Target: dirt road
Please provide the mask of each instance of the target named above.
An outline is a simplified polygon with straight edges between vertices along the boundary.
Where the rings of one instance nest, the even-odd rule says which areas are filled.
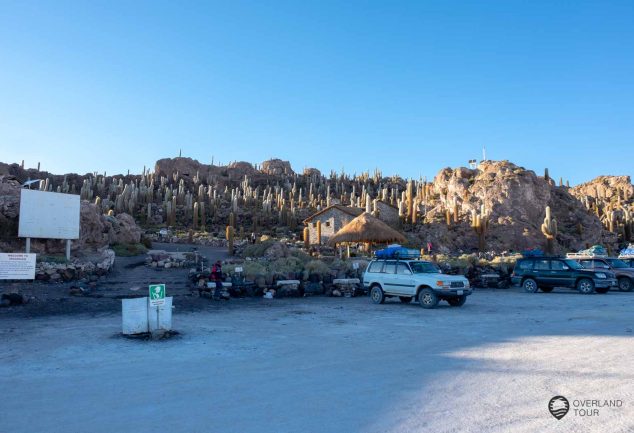
[[[0,318],[0,430],[10,432],[386,432],[631,432],[634,428],[634,377],[630,363],[634,356],[634,295],[630,293],[585,296],[570,292],[528,294],[512,291],[477,291],[463,308],[443,307],[432,311],[397,303],[371,305],[367,298],[314,298],[271,300],[233,300],[196,313],[179,313],[177,301],[174,322],[182,336],[166,341],[133,341],[120,337],[120,314],[108,314],[39,317],[27,320],[17,317]],[[598,416],[588,417],[573,414],[573,402],[586,399],[621,400],[624,407],[602,408]],[[567,396],[572,410],[560,421],[551,416],[546,406],[555,395]]]

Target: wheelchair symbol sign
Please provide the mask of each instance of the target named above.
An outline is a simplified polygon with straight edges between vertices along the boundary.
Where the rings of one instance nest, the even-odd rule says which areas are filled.
[[[149,297],[151,306],[163,305],[165,302],[165,284],[158,284],[154,285],[149,285]]]

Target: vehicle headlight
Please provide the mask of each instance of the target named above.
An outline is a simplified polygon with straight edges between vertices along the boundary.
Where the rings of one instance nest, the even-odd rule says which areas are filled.
[[[445,286],[449,286],[449,283],[448,282],[444,282],[444,281],[439,280],[436,282],[436,286],[441,287]]]
[[[603,279],[607,278],[606,274],[604,273],[597,273],[595,274],[597,278]]]
[[[464,286],[465,288],[469,288],[470,286],[470,284],[468,280],[465,280],[464,282]]]

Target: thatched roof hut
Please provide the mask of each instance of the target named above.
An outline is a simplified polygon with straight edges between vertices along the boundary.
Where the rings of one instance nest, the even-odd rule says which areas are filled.
[[[352,242],[375,243],[407,242],[405,236],[392,228],[382,221],[368,213],[363,213],[355,218],[343,227],[333,236],[329,239],[328,244],[332,246],[339,243]]]

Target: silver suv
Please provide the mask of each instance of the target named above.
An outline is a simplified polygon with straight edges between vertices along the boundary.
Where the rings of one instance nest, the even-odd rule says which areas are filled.
[[[468,295],[472,293],[468,280],[463,276],[442,274],[439,268],[432,262],[417,260],[402,260],[376,259],[371,262],[365,271],[363,279],[364,288],[369,290],[371,300],[377,304],[383,303],[387,297],[398,297],[402,303],[409,303],[413,299],[417,300],[423,308],[435,308],[440,300],[445,300],[452,306],[460,307],[464,304]]]

